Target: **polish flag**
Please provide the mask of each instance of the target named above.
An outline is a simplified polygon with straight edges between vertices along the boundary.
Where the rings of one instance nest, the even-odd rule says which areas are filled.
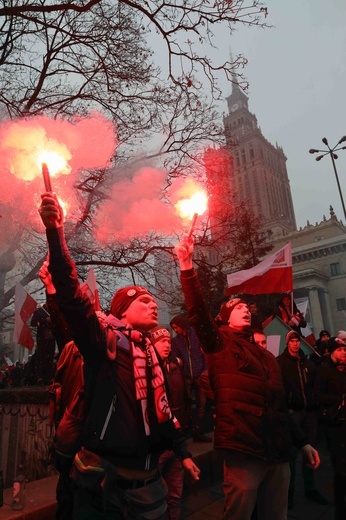
[[[34,298],[18,283],[16,283],[15,292],[15,321],[13,337],[13,341],[31,350],[34,346],[34,341],[31,330],[26,324],[27,321],[36,309],[38,304]]]
[[[86,291],[94,307],[95,311],[101,311],[98,288],[97,286],[96,277],[93,269],[91,268],[89,271],[88,276],[86,280],[81,286],[82,290]]]
[[[292,260],[291,243],[288,243],[281,249],[266,258],[256,266],[251,268],[227,275],[227,289],[226,294],[231,295],[241,292],[245,294],[265,294],[285,292],[293,292]]]

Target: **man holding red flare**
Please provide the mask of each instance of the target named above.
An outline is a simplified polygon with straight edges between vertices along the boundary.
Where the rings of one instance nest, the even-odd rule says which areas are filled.
[[[159,520],[163,519],[166,509],[166,487],[158,470],[159,455],[166,449],[173,449],[187,471],[198,481],[199,470],[192,460],[184,438],[173,417],[167,396],[165,375],[150,339],[150,330],[158,324],[157,305],[153,297],[145,288],[135,285],[122,288],[116,291],[111,302],[109,315],[101,317],[96,313],[88,296],[81,290],[75,266],[70,256],[64,236],[62,211],[55,194],[47,192],[43,195],[39,212],[46,229],[50,259],[49,267],[59,307],[68,325],[70,335],[83,356],[85,369],[87,413],[82,436],[82,448],[75,456],[72,475],[76,488],[75,495],[74,516],[80,520],[138,520],[144,517]]]
[[[219,316],[221,324],[217,324],[208,311],[192,261],[194,242],[191,236],[186,235],[176,248],[181,271],[181,281],[190,322],[194,326],[206,354],[211,386],[215,394],[216,420],[214,446],[224,452],[224,489],[225,495],[224,520],[250,520],[256,503],[259,518],[267,520],[284,520],[287,516],[287,502],[290,471],[289,467],[291,436],[306,458],[310,466],[315,469],[319,466],[319,457],[317,451],[307,443],[307,439],[301,430],[290,419],[288,412],[284,405],[285,397],[280,368],[274,356],[267,349],[261,349],[251,341],[250,314],[247,304],[240,298],[234,298],[223,304]]]

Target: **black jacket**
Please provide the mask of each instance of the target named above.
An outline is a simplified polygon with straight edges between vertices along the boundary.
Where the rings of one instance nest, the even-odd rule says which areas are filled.
[[[288,310],[286,308],[283,304],[281,299],[278,307],[276,311],[274,312],[273,317],[277,316],[281,318],[287,325],[289,321],[293,318],[297,320],[298,324],[296,325],[290,325],[291,329],[297,332],[301,337],[302,335],[301,328],[304,328],[308,325],[302,313],[298,309],[294,301],[293,304],[293,314]]]
[[[298,358],[291,356],[287,347],[282,354],[277,357],[277,361],[280,366],[282,374],[286,397],[286,403],[288,408],[296,411],[303,410],[309,410],[316,409],[317,403],[314,394],[314,383],[316,371],[316,367],[314,363],[308,359],[301,349],[299,352],[299,356]]]
[[[108,328],[102,327],[89,298],[80,288],[74,262],[70,258],[62,228],[47,231],[50,254],[49,269],[57,292],[56,297],[61,311],[66,321],[70,335],[83,357],[87,376],[87,400],[89,404],[89,411],[83,435],[83,443],[84,447],[108,460],[117,466],[138,469],[151,469],[157,466],[160,453],[167,448],[174,449],[181,458],[190,457],[185,441],[180,430],[175,429],[173,420],[155,425],[150,436],[146,435],[142,418],[141,403],[135,397],[133,361],[127,338],[122,334],[117,335],[117,350],[114,360],[107,353],[107,341],[111,333]]]
[[[164,364],[169,384],[169,390],[170,406],[173,414],[177,419],[182,429],[186,431],[189,425],[191,412],[191,400],[189,396],[186,380],[178,360],[175,356],[170,356],[165,364]]]
[[[314,387],[315,394],[319,404],[323,406],[327,406],[341,405],[339,418],[346,420],[346,370],[339,370],[337,366],[330,357],[322,366],[318,367]],[[346,450],[345,442],[344,444],[344,450]]]

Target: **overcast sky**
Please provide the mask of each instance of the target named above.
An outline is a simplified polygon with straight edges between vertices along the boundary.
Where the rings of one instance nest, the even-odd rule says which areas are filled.
[[[332,205],[338,218],[344,220],[342,207],[331,160],[328,155],[319,162],[307,152],[311,148],[324,148],[321,138],[326,136],[332,147],[346,132],[346,28],[346,0],[266,0],[269,11],[268,22],[275,27],[268,29],[247,28],[240,25],[229,40],[229,47],[223,42],[218,49],[226,55],[231,49],[233,55],[243,53],[249,61],[244,73],[250,85],[248,92],[250,111],[256,115],[263,134],[272,144],[278,143],[283,149],[287,157],[287,166],[298,228],[305,226],[308,219],[312,225],[321,221],[325,214],[329,219],[329,206]],[[341,186],[346,204],[346,150],[340,152],[336,164]],[[226,98],[231,92],[231,85],[225,82],[222,88]],[[228,110],[225,102],[224,111]]]

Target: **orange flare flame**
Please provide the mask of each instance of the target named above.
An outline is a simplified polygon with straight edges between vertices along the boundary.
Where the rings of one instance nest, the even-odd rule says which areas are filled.
[[[68,167],[66,159],[55,151],[42,151],[38,155],[37,163],[41,169],[41,164],[47,164],[49,169],[49,173],[53,176],[59,172],[64,172]]]
[[[182,199],[178,201],[175,205],[176,210],[181,218],[187,218],[191,220],[193,219],[195,214],[202,215],[206,211],[208,198],[205,192],[202,190],[196,192],[189,198]]]

